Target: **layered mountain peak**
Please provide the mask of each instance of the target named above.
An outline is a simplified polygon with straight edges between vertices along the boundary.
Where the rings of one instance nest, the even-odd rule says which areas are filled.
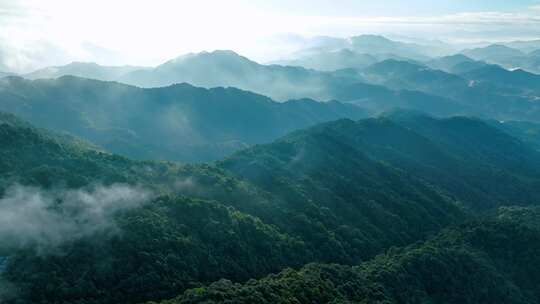
[[[527,55],[534,57],[540,57],[540,49],[538,49],[536,50],[531,52]]]
[[[521,55],[524,54],[520,51],[511,47],[500,44],[492,44],[482,49],[485,51],[498,52],[512,53],[511,54]]]
[[[392,54],[401,57],[410,58],[416,60],[427,59],[426,54],[430,52],[429,49],[416,44],[391,40],[385,37],[376,35],[361,35],[350,38],[351,43],[354,50],[361,53],[376,54]]]
[[[96,67],[101,66],[94,62],[75,61],[74,61],[66,65],[64,66],[66,67]]]
[[[456,62],[473,61],[472,59],[462,54],[456,54],[454,55],[444,56],[440,58],[439,59],[451,61]]]
[[[448,72],[453,72],[454,68],[458,65],[463,64],[473,64],[474,60],[462,54],[454,54],[456,55],[445,56],[433,59],[427,62],[427,65],[435,69],[442,70]]]
[[[398,60],[394,59],[388,59],[381,62],[376,63],[367,68],[366,70],[371,71],[376,71],[380,73],[399,73],[399,74],[419,71],[427,69],[427,67],[420,64],[409,61]]]
[[[463,54],[474,59],[479,60],[497,61],[502,58],[523,56],[525,54],[518,50],[504,45],[498,44],[494,44],[481,48],[472,49],[463,51]]]
[[[387,44],[392,44],[395,42],[383,36],[379,35],[363,34],[365,35],[360,35],[351,37],[350,40],[354,43],[368,43]]]
[[[56,66],[44,68],[24,75],[25,78],[34,79],[43,79],[56,78],[68,75],[109,81],[117,79],[126,74],[137,70],[146,69],[146,68],[135,66],[106,66],[100,65],[94,62],[80,62],[76,61],[62,66]]]
[[[250,63],[254,63],[254,62],[245,57],[240,55],[232,50],[217,50],[210,52],[204,51],[197,53],[191,53],[184,55],[178,57],[165,63],[157,68],[162,68],[169,65],[173,65],[191,64],[197,62],[210,62],[215,63],[219,62]]]

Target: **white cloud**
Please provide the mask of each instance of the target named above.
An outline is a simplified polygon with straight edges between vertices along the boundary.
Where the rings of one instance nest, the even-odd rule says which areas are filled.
[[[537,11],[540,12],[540,4],[535,4],[537,5],[533,5],[528,8],[533,11]]]
[[[7,190],[5,196],[0,199],[0,239],[2,239],[2,248],[33,248],[41,252],[49,252],[65,242],[75,240],[92,235],[99,232],[113,233],[117,232],[114,217],[121,212],[135,208],[139,206],[150,198],[150,193],[144,190],[124,185],[114,185],[109,187],[99,186],[85,190],[45,191],[37,188],[15,185]]]

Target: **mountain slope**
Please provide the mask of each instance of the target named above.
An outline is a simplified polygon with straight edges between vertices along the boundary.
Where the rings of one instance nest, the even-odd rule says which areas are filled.
[[[536,57],[540,57],[540,47],[534,51],[530,52],[529,55],[530,56]]]
[[[396,106],[415,109],[423,109],[427,112],[434,115],[453,115],[467,113],[472,114],[465,107],[450,100],[409,89],[409,91],[392,91],[384,87],[366,84],[356,70],[348,69],[331,72],[321,72],[298,67],[271,65],[261,65],[247,59],[229,51],[217,51],[212,53],[204,53],[188,55],[166,63],[151,71],[134,72],[131,79],[121,79],[125,82],[145,86],[144,82],[163,79],[167,79],[160,85],[178,82],[186,82],[205,87],[220,86],[233,86],[266,95],[278,100],[286,98],[313,98],[317,100],[338,100],[344,102],[350,102],[363,106],[369,107],[372,113],[377,114]],[[339,58],[344,54],[353,54],[354,61],[360,53],[342,50],[337,53]]]
[[[524,55],[524,53],[516,49],[511,48],[503,45],[494,44],[486,47],[468,50],[461,52],[465,55],[469,57],[477,60],[481,60],[489,62],[496,63],[502,62],[510,58],[515,57],[519,57]]]
[[[112,81],[118,79],[124,75],[134,71],[147,69],[146,68],[134,66],[102,66],[95,63],[87,62],[75,62],[62,66],[48,67],[23,75],[23,77],[30,79],[41,79],[58,78],[64,76],[73,76],[93,79],[107,81]]]
[[[538,75],[521,70],[510,71],[496,65],[486,65],[476,69],[474,69],[465,73],[461,74],[461,76],[476,83],[487,83],[494,84],[500,87],[504,87],[518,89],[520,94],[528,95],[535,94],[540,95],[540,75]]]
[[[29,243],[11,248],[9,240],[0,245],[0,256],[8,259],[0,275],[0,290],[5,279],[20,292],[13,300],[0,295],[4,303],[71,302],[132,303],[169,298],[189,288],[206,284],[224,277],[238,282],[260,277],[287,267],[297,267],[310,262],[358,263],[391,246],[407,244],[435,233],[446,224],[462,220],[466,215],[428,185],[399,171],[360,157],[348,171],[343,171],[350,156],[361,157],[356,153],[351,155],[346,147],[331,147],[322,142],[313,142],[305,156],[333,160],[324,166],[325,177],[314,171],[298,171],[309,180],[296,180],[270,188],[261,188],[248,181],[236,178],[222,169],[207,165],[185,166],[170,163],[140,162],[90,149],[82,144],[57,138],[54,134],[35,128],[11,116],[5,116],[0,124],[0,136],[1,207],[21,193],[34,193],[33,199],[65,193],[50,212],[61,212],[63,221],[70,221],[70,213],[62,210],[64,202],[69,205],[74,193],[84,193],[85,197],[92,196],[94,185],[102,185],[103,189],[113,189],[120,183],[134,190],[142,186],[153,194],[144,205],[115,214],[111,224],[122,233],[100,230],[49,246],[40,242],[39,250]],[[316,181],[320,197],[298,191],[314,184],[310,180]],[[0,235],[14,236],[0,226]],[[279,176],[283,171],[277,168],[270,176]]]
[[[415,60],[420,60],[428,58],[424,52],[428,52],[430,48],[425,48],[417,44],[400,42],[391,40],[382,36],[372,35],[361,35],[350,38],[353,50],[359,53],[376,54],[393,54],[398,56]]]
[[[398,108],[423,111],[431,115],[444,117],[458,115],[470,114],[475,113],[474,108],[459,103],[451,99],[414,90],[392,90],[380,85],[374,84],[357,83],[353,84],[344,84],[335,86],[331,91],[337,100],[342,100],[359,106],[364,109],[368,110],[372,117],[390,110]]]
[[[441,70],[452,74],[455,67],[460,64],[473,64],[474,60],[464,55],[460,54],[450,56],[446,56],[430,60],[426,64],[433,69]]]
[[[540,40],[536,39],[538,40],[518,41],[514,41],[503,43],[503,45],[516,49],[517,49],[523,52],[528,53],[534,52],[536,50],[540,50]]]
[[[9,76],[13,76],[13,75],[12,73],[4,72],[0,71],[0,78]]]
[[[357,267],[311,264],[299,270],[288,269],[276,275],[272,275],[258,281],[252,280],[243,284],[235,284],[225,279],[208,286],[190,290],[173,300],[160,302],[164,304],[224,303],[409,303],[510,303],[531,304],[540,301],[539,279],[537,275],[540,249],[540,231],[519,221],[534,219],[538,220],[538,210],[522,210],[518,212],[502,211],[497,217],[474,222],[445,231],[435,238],[425,243],[391,251]]]
[[[478,210],[499,205],[513,204],[534,204],[538,199],[535,189],[540,181],[540,165],[538,152],[531,147],[480,120],[456,117],[448,119],[436,119],[422,115],[395,112],[387,117],[393,122],[412,131],[430,140],[434,147],[424,158],[409,152],[396,145],[395,149],[407,157],[405,161],[398,159],[386,159],[400,167],[415,172],[427,180],[440,187],[446,189],[471,208]],[[410,140],[408,144],[414,142]]]
[[[239,153],[224,162],[224,167],[266,189],[279,185],[295,184],[299,181],[305,182],[303,190],[290,189],[291,193],[298,191],[312,199],[328,196],[318,184],[324,176],[334,174],[340,176],[348,172],[342,183],[347,192],[356,191],[352,185],[346,186],[349,180],[366,180],[361,176],[356,176],[354,172],[370,172],[357,162],[383,162],[400,169],[410,175],[427,181],[468,208],[479,211],[510,202],[514,204],[534,204],[539,198],[536,189],[540,181],[540,155],[534,150],[519,141],[480,121],[462,118],[439,120],[423,116],[399,117],[395,114],[394,118],[367,119],[356,122],[345,120],[323,124],[305,131],[297,132],[271,145],[258,146]],[[332,193],[328,203],[335,202],[339,194]],[[404,217],[405,211],[400,211],[399,215]],[[340,172],[334,172],[334,168],[340,168]],[[317,174],[315,179],[310,173]]]
[[[505,202],[529,205],[537,202],[538,155],[518,141],[476,120],[460,118],[441,120],[402,114],[391,117],[358,121],[341,120],[294,132],[271,144],[252,147],[212,166],[134,161],[98,151],[79,141],[64,139],[7,115],[0,116],[0,144],[1,208],[20,192],[36,193],[34,199],[68,191],[91,195],[93,185],[102,185],[107,189],[121,183],[135,189],[142,186],[153,194],[143,205],[114,214],[110,219],[121,233],[99,230],[55,245],[50,251],[33,248],[32,243],[10,249],[10,242],[3,242],[0,251],[3,262],[0,277],[0,291],[5,286],[15,286],[19,292],[14,299],[0,293],[4,303],[134,303],[171,298],[191,288],[198,288],[223,278],[237,283],[260,278],[288,267],[297,268],[310,262],[321,263],[359,264],[394,246],[403,246],[431,237],[446,226],[462,222],[470,217],[456,203],[484,213]],[[451,276],[456,291],[472,285],[478,279],[462,280],[466,269],[479,269],[479,277],[490,278],[482,287],[489,295],[530,297],[536,281],[524,281],[536,270],[524,267],[521,258],[507,269],[500,266],[506,255],[500,251],[487,251],[475,244],[469,253],[469,240],[477,242],[478,236],[467,237],[463,248],[457,233],[449,233],[442,244],[437,240],[377,259],[365,265],[368,283],[375,277],[374,293],[381,285],[390,286],[381,293],[388,299],[413,296],[401,289],[412,284],[428,297],[434,294],[444,299],[455,292],[432,291],[434,275],[441,276],[441,283]],[[334,289],[327,299],[349,296],[327,285],[329,280],[346,286],[355,274],[355,268],[336,266],[309,266],[297,273],[285,271],[301,281],[323,271],[325,279],[309,282],[323,293]],[[490,248],[502,241],[498,232],[487,238],[491,225],[474,235],[482,236],[482,246]],[[509,237],[515,241],[503,250],[521,248],[520,242],[536,242],[530,234],[517,238]],[[72,196],[64,194],[51,210],[61,210]],[[493,259],[487,268],[476,252],[487,252]],[[187,297],[207,296],[204,288],[186,292]],[[460,179],[467,187],[461,192],[452,187]],[[380,263],[390,266],[390,277],[381,272]],[[515,218],[525,212],[516,212],[506,213],[505,218]],[[527,216],[527,221],[518,221],[534,226],[535,216]],[[428,261],[444,259],[444,266]],[[510,273],[511,277],[503,280],[499,273]],[[260,282],[272,285],[272,276]],[[283,291],[289,290],[288,283],[280,283]],[[63,221],[69,221],[70,213],[63,213]],[[18,192],[12,189],[14,183],[20,184]],[[456,239],[456,249],[447,246]],[[473,299],[480,295],[465,293]],[[0,227],[0,236],[7,232]]]
[[[277,61],[279,64],[299,66],[325,71],[332,71],[342,69],[348,69],[352,68],[359,69],[383,60],[392,59],[405,61],[410,60],[424,60],[430,58],[427,56],[439,56],[448,52],[448,45],[435,41],[423,41],[419,44],[392,40],[382,36],[372,35],[361,35],[345,39],[338,40],[339,43],[332,42],[314,47],[309,47],[293,54],[293,59]]]
[[[118,81],[144,87],[167,86],[176,83],[186,82],[196,86],[208,88],[221,86],[228,87],[234,87],[255,92],[266,95],[278,100],[296,99],[301,98],[330,99],[325,90],[330,83],[338,80],[329,74],[297,67],[273,65],[261,65],[231,51],[216,51],[209,53],[189,54],[167,62],[151,70],[145,71],[136,71],[121,77]]]
[[[438,70],[434,70],[418,64],[404,61],[391,60],[387,60],[375,64],[363,70],[363,75],[372,82],[378,83],[394,89],[405,89],[421,91],[449,98],[455,97],[453,92],[465,89],[468,85],[467,81],[455,75]]]
[[[300,100],[278,103],[266,97],[232,88],[203,89],[184,84],[154,89],[142,89],[117,83],[103,82],[67,76],[54,80],[42,80],[30,81],[15,77],[5,78],[0,84],[0,110],[13,113],[41,127],[63,130],[82,137],[103,147],[109,151],[141,159],[161,159],[191,161],[201,161],[218,159],[250,144],[269,142],[291,131],[318,123],[345,117],[359,119],[367,115],[363,110],[353,105],[336,102],[321,103],[311,100]]]
[[[317,128],[321,133],[311,130],[295,133],[269,145],[258,146],[239,153],[224,161],[221,166],[237,175],[281,197],[300,210],[306,209],[321,215],[319,219],[324,226],[345,225],[347,229],[339,229],[335,231],[337,239],[346,238],[347,231],[373,231],[381,241],[388,237],[406,240],[409,233],[416,234],[429,227],[435,227],[440,224],[427,220],[435,214],[453,217],[459,214],[459,210],[441,198],[434,189],[427,187],[407,173],[398,171],[370,159],[352,145],[345,142],[342,138],[324,125]],[[339,248],[332,245],[334,254],[343,250],[348,253],[361,252],[354,244],[352,248]],[[424,228],[405,225],[410,221],[414,222],[419,216],[425,218]],[[365,225],[358,218],[370,219],[376,221],[371,227]],[[337,121],[338,125],[349,124],[349,121]],[[387,230],[402,231],[397,234]]]
[[[535,103],[530,103],[538,97],[528,90],[500,83],[470,80],[463,77],[437,70],[430,69],[423,65],[409,60],[388,60],[361,70],[347,69],[330,72],[323,72],[297,67],[273,65],[261,65],[230,51],[217,51],[210,53],[203,53],[187,55],[168,62],[153,69],[136,71],[119,80],[141,86],[155,86],[170,85],[181,82],[187,82],[205,87],[226,86],[234,86],[270,96],[277,100],[311,98],[318,100],[336,100],[363,105],[370,108],[372,114],[377,114],[395,107],[422,110],[434,115],[448,116],[465,114],[505,120],[540,120],[540,114]],[[201,158],[214,159],[244,145],[240,139],[218,143],[212,150],[219,150]],[[485,66],[480,62],[462,62],[451,68],[455,73],[466,73]],[[129,144],[124,140],[114,144],[119,147],[115,152],[123,152],[130,149]],[[152,155],[153,147],[148,147],[137,156]],[[343,50],[335,54],[355,54],[352,58],[353,62],[359,53]],[[386,55],[374,55],[379,60]],[[197,153],[204,154],[203,149],[198,149]],[[362,82],[371,81],[371,86]]]
[[[536,150],[540,150],[540,124],[532,122],[522,121],[494,121],[492,120],[487,122],[500,129],[514,137],[519,139],[535,148]]]
[[[488,47],[464,51],[463,53],[474,59],[481,60],[491,63],[500,65],[509,69],[522,69],[534,73],[540,73],[540,56],[533,51],[528,53],[503,45],[492,45]],[[532,41],[533,44],[537,42]]]
[[[378,60],[376,56],[369,54],[363,54],[347,49],[343,49],[335,51],[328,51],[307,55],[298,59],[279,62],[285,65],[298,66],[323,71],[332,71],[351,68],[361,68],[366,67],[377,62]]]
[[[395,90],[407,90],[420,91],[430,95],[436,95],[447,100],[457,108],[461,107],[461,113],[454,110],[454,114],[463,114],[476,116],[488,119],[509,120],[529,120],[536,121],[540,119],[540,109],[536,101],[539,87],[537,75],[520,70],[510,71],[495,65],[490,65],[480,62],[465,62],[457,64],[453,69],[458,70],[459,74],[454,74],[432,69],[416,63],[392,60],[388,60],[373,65],[362,70],[361,77],[368,82],[389,87]],[[424,111],[419,106],[414,109]]]

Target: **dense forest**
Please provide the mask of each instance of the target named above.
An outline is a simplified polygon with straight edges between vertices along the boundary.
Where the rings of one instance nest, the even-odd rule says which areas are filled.
[[[9,114],[0,115],[0,159],[2,204],[13,207],[10,214],[22,220],[13,227],[2,227],[2,297],[6,303],[139,303],[175,298],[166,303],[313,303],[365,302],[377,303],[534,303],[539,295],[535,266],[538,250],[538,211],[532,207],[538,195],[535,186],[540,177],[538,152],[499,129],[477,119],[461,118],[438,119],[412,112],[393,112],[376,119],[340,120],[297,131],[269,144],[254,146],[214,164],[184,165],[170,162],[136,161],[109,153],[96,146],[67,134],[37,128]],[[82,203],[95,197],[109,203],[97,215],[70,203],[74,198]],[[40,212],[20,211],[30,196]],[[74,218],[67,226],[52,221],[59,216]],[[49,225],[36,233],[26,221]],[[517,207],[496,209],[511,199]],[[71,235],[60,240],[52,237],[59,232]],[[124,201],[141,201],[135,207]],[[110,199],[112,193],[125,200]]]
[[[400,303],[538,303],[540,296],[538,270],[540,232],[538,228],[538,208],[502,208],[493,216],[473,221],[445,230],[429,241],[402,248],[392,248],[373,259],[355,266],[342,266],[335,264],[310,264],[297,270],[289,269],[259,280],[251,280],[243,284],[234,283],[229,280],[220,280],[208,286],[195,288],[172,300],[160,302],[164,304],[192,303]]]

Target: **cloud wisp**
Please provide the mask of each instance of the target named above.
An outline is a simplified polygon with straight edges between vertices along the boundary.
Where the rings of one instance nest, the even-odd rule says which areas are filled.
[[[117,184],[110,186],[96,186],[89,189],[69,190],[51,190],[45,191],[37,188],[18,185],[13,186],[7,190],[5,195],[0,201],[0,238],[5,249],[13,249],[32,248],[40,252],[45,252],[55,248],[67,242],[90,236],[98,233],[110,236],[119,232],[115,222],[115,216],[123,212],[139,207],[151,198],[151,193],[140,188]]]

